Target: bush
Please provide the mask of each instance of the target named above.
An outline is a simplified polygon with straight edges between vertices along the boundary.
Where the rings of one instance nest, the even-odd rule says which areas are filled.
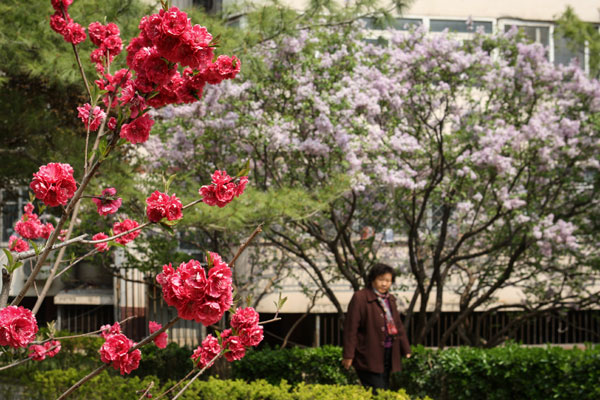
[[[104,371],[79,388],[69,397],[70,399],[93,400],[118,400],[137,399],[141,396],[137,391],[144,390],[148,387],[151,381],[158,382],[156,377],[148,376],[143,379],[136,377],[127,377],[115,376],[113,372]],[[55,399],[63,393],[75,383],[89,372],[70,368],[64,370],[40,371],[34,373],[27,382],[27,394],[29,399],[36,400]]]
[[[404,361],[404,371],[393,376],[394,386],[402,386],[410,393],[416,395],[427,395],[440,400],[450,399],[457,400],[478,398],[492,400],[515,399],[552,399],[579,400],[600,398],[600,346],[569,350],[558,347],[534,348],[522,347],[515,344],[509,344],[505,346],[489,349],[463,347],[437,351],[418,347],[414,349],[412,358]]]
[[[354,384],[358,382],[356,375],[353,371],[347,371],[341,367],[342,348],[334,346],[323,346],[318,348],[304,348],[274,349],[266,348],[262,350],[249,351],[243,359],[232,364],[233,377],[248,381],[263,379],[272,384],[278,384],[281,380],[285,380],[291,384],[296,385],[303,382],[313,384],[336,384],[341,385]]]
[[[220,380],[212,377],[205,381],[194,381],[180,398],[184,400],[224,400],[346,400],[412,400],[404,391],[395,392],[383,391],[374,397],[370,391],[358,386],[348,385],[344,386],[334,385],[312,385],[302,383],[293,388],[285,380],[276,385],[272,385],[264,380],[259,380],[249,383],[239,380]],[[139,399],[141,392],[147,388],[151,381],[157,382],[157,378],[149,375],[143,379],[136,377],[124,377],[108,371],[104,371],[89,382],[78,389],[71,395],[70,399],[93,400],[120,400]],[[56,398],[82,377],[86,373],[72,368],[62,371],[57,370],[37,372],[33,374],[27,386],[27,399],[35,400]],[[157,385],[150,391],[155,397],[169,388],[173,381],[162,386]]]

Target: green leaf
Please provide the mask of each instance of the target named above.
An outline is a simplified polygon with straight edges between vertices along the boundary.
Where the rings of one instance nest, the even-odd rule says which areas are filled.
[[[9,273],[11,274],[17,269],[23,265],[23,262],[20,262],[20,261],[16,263],[6,267]]]
[[[4,248],[2,249],[6,255],[8,260],[8,264],[9,266],[13,264],[13,260],[12,252],[7,249]]]
[[[35,252],[36,256],[39,256],[40,253],[39,248],[34,241],[30,240],[29,242],[33,248]]]
[[[236,177],[239,178],[243,176],[248,176],[250,172],[250,164],[249,160],[247,160],[244,166],[244,168],[237,173]]]
[[[172,226],[161,220],[159,223],[159,225],[172,234],[175,233],[173,228],[172,227]]]
[[[177,174],[173,174],[166,180],[165,185],[165,193],[168,194],[170,186],[174,180]],[[164,178],[163,176],[163,180],[164,182]]]

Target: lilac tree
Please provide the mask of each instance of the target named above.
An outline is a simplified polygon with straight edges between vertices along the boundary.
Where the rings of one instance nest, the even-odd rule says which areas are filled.
[[[407,250],[406,263],[397,266],[415,289],[406,311],[406,325],[415,325],[415,342],[420,344],[439,319],[443,304],[451,294],[458,298],[459,316],[442,337],[441,346],[456,332],[471,345],[495,345],[527,319],[552,310],[585,306],[599,300],[595,282],[599,258],[592,251],[598,244],[599,137],[600,85],[575,66],[555,67],[547,60],[544,47],[523,42],[515,31],[494,35],[475,33],[472,40],[460,41],[447,34],[431,36],[422,31],[389,31],[385,47],[366,43],[355,23],[305,30],[295,37],[282,36],[257,46],[242,80],[205,90],[205,103],[160,110],[162,146],[155,137],[147,147],[155,164],[190,171],[190,178],[236,159],[249,159],[255,186],[244,203],[244,221],[265,220],[268,242],[287,252],[335,306],[341,316],[344,310],[330,284],[345,280],[357,291],[365,281],[370,265],[380,257],[381,235],[365,235],[365,227],[380,232],[389,227],[401,236],[396,246]],[[504,309],[523,311],[493,337],[479,337],[474,311],[495,312]],[[519,288],[522,297],[513,304],[499,304],[494,301],[503,288]]]

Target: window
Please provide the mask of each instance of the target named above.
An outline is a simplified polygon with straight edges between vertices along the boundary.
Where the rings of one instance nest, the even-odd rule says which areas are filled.
[[[422,19],[410,18],[395,18],[391,24],[394,29],[401,30],[408,30],[419,27],[419,26],[423,25],[423,21]]]
[[[523,25],[506,23],[504,31],[507,32],[512,28],[513,24],[518,28],[521,33],[525,35],[526,38],[533,42],[537,43],[541,43],[544,47],[548,48],[550,44],[550,26],[532,25]]]
[[[572,43],[568,42],[564,37],[557,33],[553,34],[554,44],[554,65],[569,65],[574,59],[580,67],[583,68],[585,67],[585,46],[579,46],[574,48]]]
[[[469,23],[465,20],[454,20],[434,19],[430,19],[430,32],[441,32],[447,29],[451,32],[462,33],[469,33],[477,31],[479,27],[482,27],[485,33],[492,33],[492,22],[488,21],[473,21]]]
[[[0,190],[0,209],[1,219],[0,242],[7,244],[10,236],[15,234],[14,227],[19,218],[21,217],[24,205],[28,202],[28,191],[25,189],[18,189],[14,191]]]

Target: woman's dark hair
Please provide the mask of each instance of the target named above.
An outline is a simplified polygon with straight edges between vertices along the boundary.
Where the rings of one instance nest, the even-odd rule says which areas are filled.
[[[392,275],[392,284],[395,280],[395,273],[394,269],[390,266],[386,264],[380,263],[375,263],[371,268],[368,274],[367,279],[367,287],[371,287],[374,280],[379,276],[389,273]]]

